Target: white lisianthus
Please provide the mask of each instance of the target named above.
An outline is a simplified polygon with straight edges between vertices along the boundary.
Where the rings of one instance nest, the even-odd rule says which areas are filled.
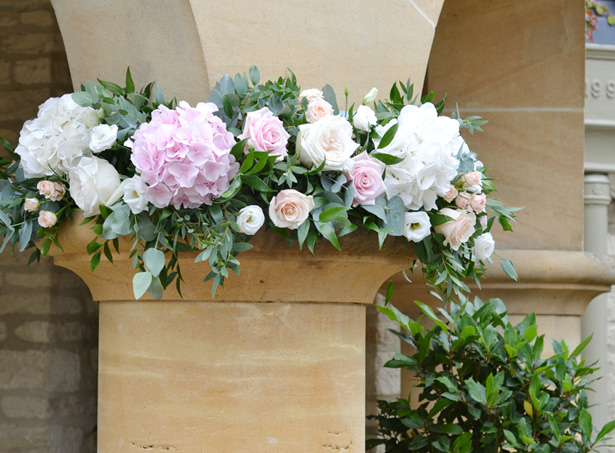
[[[265,221],[265,217],[261,208],[256,205],[250,205],[241,209],[237,218],[237,224],[241,232],[248,235],[254,235],[263,225]]]
[[[475,231],[476,215],[465,210],[457,210],[449,208],[444,208],[440,210],[440,214],[442,214],[453,219],[453,220],[434,227],[437,233],[443,234],[445,238],[443,245],[450,245],[451,249],[457,251],[462,244],[468,241]]]
[[[377,88],[373,87],[364,97],[362,103],[364,105],[370,104],[370,103],[374,102],[377,96],[378,92]]]
[[[83,157],[75,167],[71,168],[69,173],[70,189],[70,194],[79,208],[83,210],[85,216],[90,217],[100,213],[100,205],[110,206],[122,197],[125,182],[121,184],[119,174],[115,168],[107,161],[96,157]]]
[[[417,242],[421,241],[430,234],[431,223],[428,214],[422,210],[417,212],[409,212],[405,213],[404,236],[410,241]]]
[[[99,121],[95,110],[89,107],[82,107],[75,103],[69,93],[59,98],[50,98],[40,106],[37,117],[32,120],[26,121],[20,133],[19,143],[15,151],[21,158],[20,165],[27,178],[37,178],[54,175],[65,176],[74,165],[85,155],[89,155],[90,129],[97,125]]]
[[[113,125],[101,124],[92,128],[90,137],[89,148],[92,152],[97,153],[111,148],[117,139],[118,125]]]
[[[315,123],[300,125],[297,140],[297,152],[303,165],[309,168],[318,167],[325,161],[324,171],[348,171],[353,167],[350,158],[359,145],[352,140],[353,129],[350,123],[345,118],[338,116],[325,116]]]
[[[353,119],[354,126],[358,129],[368,132],[370,131],[372,126],[376,125],[377,119],[375,113],[371,108],[366,105],[362,105],[358,107]]]
[[[147,209],[148,202],[144,195],[147,189],[147,186],[139,175],[136,175],[126,180],[123,190],[123,197],[124,201],[130,208],[133,214],[138,214]]]
[[[479,261],[483,261],[491,257],[494,250],[495,244],[494,240],[491,233],[485,233],[475,239],[474,246],[472,250],[473,260],[477,262]]]

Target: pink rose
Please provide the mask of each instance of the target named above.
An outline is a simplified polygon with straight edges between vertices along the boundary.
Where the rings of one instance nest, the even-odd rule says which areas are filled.
[[[24,210],[28,212],[34,212],[38,209],[40,204],[38,199],[36,198],[26,198],[25,201],[24,206]]]
[[[269,208],[269,216],[276,227],[282,228],[297,229],[304,222],[308,219],[310,211],[314,208],[313,196],[307,196],[293,189],[285,189],[272,198]]]
[[[484,194],[475,194],[471,199],[470,203],[471,207],[476,213],[480,213],[485,212],[486,208],[486,195]]]
[[[321,98],[313,100],[309,102],[306,114],[306,118],[309,123],[314,123],[319,120],[326,116],[329,116],[334,114],[333,108],[330,103]]]
[[[456,186],[451,185],[446,193],[443,197],[445,201],[449,203],[453,201],[458,195],[458,190],[454,187]]]
[[[386,189],[382,176],[384,169],[384,164],[377,160],[371,158],[365,151],[351,159],[355,164],[349,175],[352,181],[355,192],[353,206],[362,205],[374,205],[377,197],[385,193]]]
[[[460,209],[463,209],[467,207],[470,202],[470,196],[471,195],[466,192],[462,192],[456,197],[455,202],[456,206]]]
[[[257,111],[248,113],[245,120],[243,133],[238,138],[241,140],[248,138],[248,145],[253,146],[256,151],[268,151],[271,155],[280,156],[277,160],[281,160],[288,155],[286,147],[290,136],[286,131],[281,120],[273,115],[271,111],[266,107]]]
[[[487,215],[482,215],[484,216],[479,216],[479,220],[480,224],[483,229],[483,230],[487,228],[488,223],[488,219]]]
[[[448,208],[442,208],[439,212],[444,215],[453,219],[453,220],[434,227],[437,233],[443,234],[445,238],[443,245],[450,245],[451,249],[456,251],[464,243],[468,241],[475,231],[476,215],[465,210],[456,210]]]
[[[53,226],[57,223],[57,219],[56,214],[50,211],[41,210],[39,214],[38,221],[39,225],[44,228],[49,228]]]
[[[481,173],[477,171],[467,173],[464,178],[464,188],[480,185],[481,179]]]

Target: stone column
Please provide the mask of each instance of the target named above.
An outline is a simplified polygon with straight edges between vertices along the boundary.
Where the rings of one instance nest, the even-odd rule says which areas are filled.
[[[591,302],[582,318],[581,329],[582,339],[593,334],[593,338],[582,357],[590,363],[597,361],[601,370],[596,376],[602,378],[591,385],[595,392],[587,394],[591,404],[595,405],[592,409],[593,423],[600,427],[609,421],[608,405],[606,399],[609,392],[610,377],[606,371],[608,367],[608,343],[607,338],[608,316],[608,295],[600,295]],[[607,174],[589,173],[585,175],[585,184],[584,199],[585,203],[584,220],[584,242],[586,251],[596,253],[606,253],[608,229],[608,208],[611,202],[610,183]]]

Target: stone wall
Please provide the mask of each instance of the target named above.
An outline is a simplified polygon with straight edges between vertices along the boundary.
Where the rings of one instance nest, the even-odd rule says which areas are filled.
[[[608,296],[608,326],[607,330],[608,352],[608,363],[600,365],[607,368],[605,375],[609,377],[609,394],[607,399],[609,407],[609,419],[615,419],[615,385],[612,384],[615,373],[615,292],[611,292]],[[607,252],[610,254],[615,254],[615,203],[611,202],[609,209],[608,242]],[[615,187],[615,174],[610,174],[611,184],[611,188]]]
[[[27,266],[28,252],[16,257],[7,249],[0,257],[0,452],[41,452],[76,453],[95,451],[97,364],[97,308],[84,284],[69,271],[53,266],[51,259],[44,259],[41,263]],[[0,135],[15,145],[23,122],[36,115],[37,107],[48,98],[71,91],[70,78],[61,36],[49,0],[0,0]]]

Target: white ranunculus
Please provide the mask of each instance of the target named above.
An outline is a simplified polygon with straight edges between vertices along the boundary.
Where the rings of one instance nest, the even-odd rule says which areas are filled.
[[[359,145],[352,140],[353,129],[350,123],[345,118],[338,116],[327,116],[312,124],[307,124],[299,126],[300,131],[297,140],[297,152],[303,165],[309,168],[318,167],[325,161],[323,170],[348,171],[352,168],[351,156]]]
[[[144,195],[147,189],[147,185],[143,182],[141,176],[136,175],[126,180],[123,190],[123,197],[124,201],[130,208],[133,214],[138,214],[147,209],[148,201]]]
[[[20,166],[24,171],[25,176],[29,178],[36,178],[54,175],[65,176],[74,165],[85,155],[89,155],[90,129],[98,124],[98,119],[96,111],[89,107],[81,107],[73,101],[71,95],[67,94],[59,98],[50,98],[40,106],[37,117],[32,120],[26,121],[20,133],[19,143],[15,151],[21,158]]]
[[[118,125],[113,125],[101,124],[91,129],[89,148],[92,152],[97,153],[111,148],[117,139]]]
[[[362,105],[358,107],[353,119],[354,126],[358,129],[368,132],[370,131],[372,126],[376,125],[377,119],[375,113],[368,105]]]
[[[475,231],[476,217],[474,213],[471,213],[465,210],[457,210],[449,208],[444,208],[439,211],[442,214],[453,219],[453,220],[434,227],[437,232],[443,234],[445,238],[443,245],[450,245],[451,249],[457,251],[462,244],[468,241]]]
[[[494,240],[491,233],[485,233],[475,239],[474,246],[472,250],[473,257],[474,261],[483,261],[491,257],[494,250],[495,244]]]
[[[241,209],[237,218],[237,224],[241,232],[248,235],[254,235],[263,225],[265,221],[265,217],[261,208],[256,205],[250,205]]]
[[[404,236],[410,241],[417,242],[421,241],[430,234],[431,223],[428,214],[422,210],[417,212],[409,212],[405,213]]]
[[[100,205],[110,206],[120,199],[123,194],[125,182],[121,184],[119,174],[115,168],[107,161],[96,157],[83,157],[75,167],[71,168],[69,173],[70,189],[70,194],[79,208],[83,210],[85,216],[89,217],[100,213]]]

